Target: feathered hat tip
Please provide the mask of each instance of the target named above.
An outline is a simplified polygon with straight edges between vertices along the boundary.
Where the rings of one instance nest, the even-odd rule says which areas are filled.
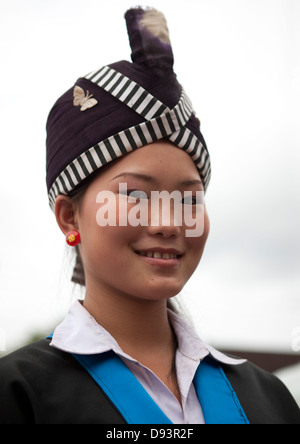
[[[167,22],[164,15],[159,11],[153,8],[144,9],[139,7],[128,10],[125,15],[130,43],[132,51],[131,58],[134,63],[153,65],[168,68],[173,67],[174,59],[169,34]]]

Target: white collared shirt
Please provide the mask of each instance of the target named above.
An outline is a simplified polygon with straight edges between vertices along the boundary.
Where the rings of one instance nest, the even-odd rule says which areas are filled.
[[[182,401],[182,407],[173,394],[152,371],[122,351],[115,339],[100,325],[94,319],[78,300],[70,310],[64,321],[56,328],[50,345],[65,352],[76,354],[89,355],[100,354],[112,350],[120,357],[151,397],[170,420],[175,424],[205,424],[201,407],[194,387],[193,380],[199,364],[206,356],[210,355],[219,362],[231,365],[239,365],[246,361],[231,358],[203,343],[194,331],[185,321],[169,309],[168,313],[170,322],[177,337],[178,347],[176,354],[176,373]]]

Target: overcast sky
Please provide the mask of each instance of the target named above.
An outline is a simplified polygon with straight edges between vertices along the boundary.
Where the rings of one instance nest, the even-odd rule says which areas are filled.
[[[183,292],[183,300],[192,314],[196,328],[205,340],[219,346],[291,351],[292,334],[300,324],[300,128],[300,1],[295,0],[152,0],[151,5],[163,11],[168,21],[175,58],[175,71],[191,99],[199,117],[212,159],[212,178],[206,199],[211,222],[211,231],[205,254],[198,270]],[[0,29],[0,51],[1,56],[0,87],[1,156],[0,171],[0,335],[5,332],[7,348],[14,347],[34,331],[52,329],[63,316],[77,293],[72,295],[72,287],[68,285],[68,261],[64,239],[48,206],[45,178],[45,127],[47,116],[56,99],[74,84],[77,78],[108,63],[131,58],[123,14],[134,2],[126,0],[1,0]]]

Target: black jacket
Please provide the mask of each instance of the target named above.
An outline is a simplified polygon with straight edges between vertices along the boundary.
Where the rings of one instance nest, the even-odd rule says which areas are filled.
[[[50,341],[45,339],[37,342],[1,359],[0,360],[0,424],[127,424],[116,408],[85,370],[75,359],[72,355],[48,346]],[[285,386],[274,376],[249,363],[236,366],[223,365],[224,370],[251,424],[300,424],[300,410]]]

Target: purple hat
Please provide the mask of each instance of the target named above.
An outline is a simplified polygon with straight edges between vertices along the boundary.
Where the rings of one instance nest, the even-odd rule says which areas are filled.
[[[124,61],[105,66],[77,80],[76,84],[57,101],[50,113],[47,124],[47,185],[50,205],[53,210],[56,197],[61,194],[67,195],[96,170],[116,159],[136,149],[162,139],[166,139],[189,154],[195,162],[206,191],[210,178],[210,160],[205,141],[200,131],[199,122],[195,115],[190,101],[179,83],[173,70],[174,59],[165,17],[158,10],[137,8],[128,10],[125,15],[132,53],[132,63]]]

